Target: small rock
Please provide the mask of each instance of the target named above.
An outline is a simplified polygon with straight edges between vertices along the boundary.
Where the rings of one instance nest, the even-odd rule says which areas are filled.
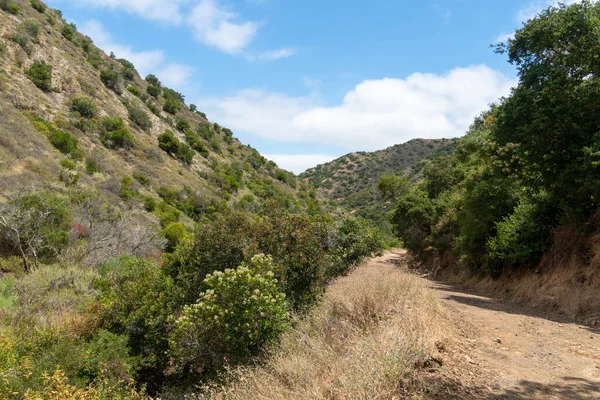
[[[441,341],[437,341],[436,340],[435,345],[439,352],[444,352],[445,350],[445,344]]]
[[[475,362],[469,355],[465,355],[464,358],[467,362],[471,364],[475,364]]]
[[[496,338],[492,340],[494,341],[492,342],[498,343],[498,344],[502,343],[502,342],[500,338]]]
[[[508,351],[511,350],[507,347],[503,347],[499,350],[504,351]]]

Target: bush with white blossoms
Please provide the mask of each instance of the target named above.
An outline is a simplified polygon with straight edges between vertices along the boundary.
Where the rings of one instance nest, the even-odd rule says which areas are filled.
[[[285,295],[279,291],[271,257],[260,254],[253,257],[250,263],[244,263],[234,270],[217,271],[207,276],[204,282],[208,288],[193,305],[185,307],[180,318],[176,322],[174,331],[170,339],[174,364],[180,369],[191,369],[197,372],[206,372],[213,371],[226,364],[231,365],[243,362],[258,354],[264,346],[273,343],[288,326],[289,316]]]

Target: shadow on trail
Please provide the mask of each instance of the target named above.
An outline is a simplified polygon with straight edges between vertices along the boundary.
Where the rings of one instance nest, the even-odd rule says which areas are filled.
[[[449,292],[449,294],[441,296],[444,299],[454,301],[458,303],[480,308],[509,314],[526,316],[543,319],[562,324],[572,324],[583,327],[590,332],[596,334],[600,334],[600,328],[576,324],[572,318],[556,313],[543,314],[534,309],[507,301],[485,297],[459,287],[438,283],[434,289],[443,292]],[[600,393],[597,398],[600,399]]]
[[[600,384],[595,382],[580,378],[564,377],[562,383],[556,384],[548,384],[546,385],[534,382],[526,381],[520,381],[518,387],[510,390],[506,390],[505,393],[491,398],[494,399],[528,399],[544,397],[556,399],[600,399]]]
[[[551,399],[570,400],[596,400],[600,398],[600,384],[586,379],[567,377],[563,377],[561,383],[553,384],[542,384],[537,382],[525,381],[520,381],[515,388],[505,389],[500,392],[491,393],[489,387],[469,386],[451,379],[445,378],[436,381],[434,377],[429,379],[429,395],[425,398],[432,399],[453,399],[478,400],[482,399],[499,400]]]
[[[539,318],[562,324],[573,324],[584,327],[590,332],[596,334],[600,334],[600,327],[595,327],[576,323],[573,318],[557,312],[541,312],[532,307],[505,300],[486,297],[480,293],[452,284],[442,281],[444,280],[427,278],[431,281],[436,283],[434,290],[453,293],[443,297],[443,298],[479,308],[512,314]],[[391,252],[394,256],[386,261],[400,268],[407,267],[409,263],[407,254],[403,252]],[[408,271],[416,271],[409,267]],[[600,393],[597,398],[600,399]]]

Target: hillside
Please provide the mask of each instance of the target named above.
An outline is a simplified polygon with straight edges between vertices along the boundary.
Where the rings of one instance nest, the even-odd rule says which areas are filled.
[[[393,146],[386,149],[374,152],[360,152],[348,154],[333,161],[308,170],[299,176],[305,181],[317,187],[321,197],[335,201],[355,214],[371,221],[391,237],[392,229],[385,212],[389,209],[389,203],[382,198],[376,188],[376,184],[381,176],[389,174],[410,176],[414,179],[419,179],[420,172],[429,159],[452,153],[456,145],[456,139],[415,139],[406,143]]]
[[[261,156],[256,150],[239,142],[230,130],[212,122],[192,104],[186,104],[184,95],[162,85],[155,76],[141,77],[129,61],[105,54],[62,18],[60,11],[50,9],[40,2],[3,0],[0,18],[0,201],[28,186],[63,193],[78,191],[100,198],[143,224],[166,223],[165,218],[155,208],[176,207],[184,222],[198,220],[224,208],[260,210],[265,201],[284,204],[292,211],[315,207],[309,187]]]
[[[320,194],[326,198],[342,202],[350,196],[375,185],[380,177],[385,174],[396,174],[407,170],[413,165],[436,153],[445,152],[450,152],[455,143],[455,139],[415,139],[406,143],[393,146],[383,150],[372,152],[357,152],[348,154],[328,163],[310,169],[299,175],[301,178],[317,187]]]

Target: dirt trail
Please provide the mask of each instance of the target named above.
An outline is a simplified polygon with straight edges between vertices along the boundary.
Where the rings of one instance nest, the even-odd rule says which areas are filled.
[[[464,386],[472,386],[473,398],[515,399],[600,399],[600,332],[591,328],[540,314],[531,309],[504,301],[476,295],[457,287],[429,281],[430,285],[456,324],[461,337],[456,339],[461,350],[453,356],[466,360],[469,367],[455,378]],[[395,251],[386,254],[383,258],[402,267],[406,266],[404,251]]]

